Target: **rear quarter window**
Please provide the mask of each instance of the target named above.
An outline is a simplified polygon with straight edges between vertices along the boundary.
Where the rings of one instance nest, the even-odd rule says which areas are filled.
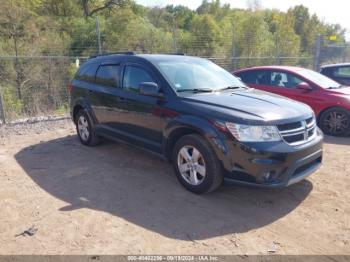
[[[75,77],[76,80],[79,80],[91,83],[94,83],[95,81],[95,77],[98,64],[89,63],[89,64],[84,65],[80,68]]]
[[[118,65],[101,65],[98,69],[96,75],[96,84],[97,84],[110,87],[119,87],[119,72],[120,66]]]

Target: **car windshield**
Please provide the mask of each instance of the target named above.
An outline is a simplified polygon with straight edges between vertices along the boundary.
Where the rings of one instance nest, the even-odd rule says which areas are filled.
[[[299,74],[309,80],[315,83],[321,87],[326,89],[335,88],[340,88],[341,86],[340,84],[329,78],[317,72],[308,69],[305,69],[298,71]]]
[[[227,89],[246,88],[248,87],[236,77],[229,73],[229,72],[208,60],[196,58],[189,58],[185,57],[182,59],[178,59],[163,61],[159,61],[155,63],[161,72],[167,79],[177,92],[184,92],[188,91],[199,92],[209,92]]]

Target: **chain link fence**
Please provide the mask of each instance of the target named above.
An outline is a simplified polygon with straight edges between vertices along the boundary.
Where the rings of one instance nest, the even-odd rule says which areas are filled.
[[[81,65],[88,57],[62,56],[20,56],[16,57],[6,56],[0,57],[0,123],[10,122],[31,117],[53,115],[64,115],[68,114],[68,102],[69,96],[67,86],[78,68],[76,63],[78,59]],[[226,46],[222,49],[229,51],[216,52],[215,55],[205,55],[211,53],[202,47],[200,51],[193,49],[186,48],[178,43],[177,48],[171,40],[167,49],[165,51],[149,49],[138,51],[140,53],[146,52],[151,53],[167,53],[171,50],[182,51],[189,55],[197,55],[208,59],[230,71],[246,67],[266,65],[287,65],[298,66],[316,69],[316,67],[326,63],[332,63],[349,61],[350,55],[350,47],[345,45],[341,46],[335,44],[324,40],[320,42],[319,53],[315,52],[315,56],[296,57],[272,56],[256,56],[253,54],[250,56],[233,56],[232,47]],[[206,46],[205,43],[198,43],[195,46]],[[109,52],[118,51],[117,47],[116,49]]]
[[[76,70],[75,63],[76,58],[61,56],[47,56],[27,57],[22,56],[18,57],[0,57],[0,92],[1,96],[0,109],[0,117],[2,122],[9,122],[24,118],[47,115],[59,115],[67,113],[68,99],[68,92],[67,87],[69,82]]]

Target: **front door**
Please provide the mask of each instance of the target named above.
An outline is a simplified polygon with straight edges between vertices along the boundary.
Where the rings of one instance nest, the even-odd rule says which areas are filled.
[[[139,92],[139,85],[143,82],[153,82],[159,85],[154,74],[149,70],[141,65],[132,63],[134,64],[126,64],[124,67],[122,87],[125,94],[125,106],[126,110],[124,115],[123,115],[120,127],[120,131],[128,135],[133,141],[133,143],[160,153],[162,146],[164,124],[164,117],[158,112],[161,112],[164,101],[161,99],[153,97],[141,95]]]
[[[307,90],[297,88],[297,85],[305,81],[299,77],[291,73],[283,71],[275,70],[265,70],[260,73],[258,71],[257,76],[257,83],[250,86],[269,92],[281,95],[300,102],[305,103],[312,107],[317,103],[315,96],[315,92],[318,92],[317,89]]]

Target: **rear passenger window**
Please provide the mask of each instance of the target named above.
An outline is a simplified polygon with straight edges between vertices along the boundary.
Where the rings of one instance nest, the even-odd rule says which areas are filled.
[[[118,87],[119,85],[119,65],[104,65],[99,67],[97,72],[96,75],[96,83],[100,85],[111,87]]]
[[[97,64],[86,64],[86,65],[81,67],[81,68],[78,72],[76,76],[77,81],[78,80],[85,81],[90,83],[94,83],[95,81],[95,76],[97,68]]]
[[[140,83],[145,82],[156,82],[147,71],[139,67],[133,66],[126,66],[124,74],[123,83],[123,88],[127,91],[138,92]]]

